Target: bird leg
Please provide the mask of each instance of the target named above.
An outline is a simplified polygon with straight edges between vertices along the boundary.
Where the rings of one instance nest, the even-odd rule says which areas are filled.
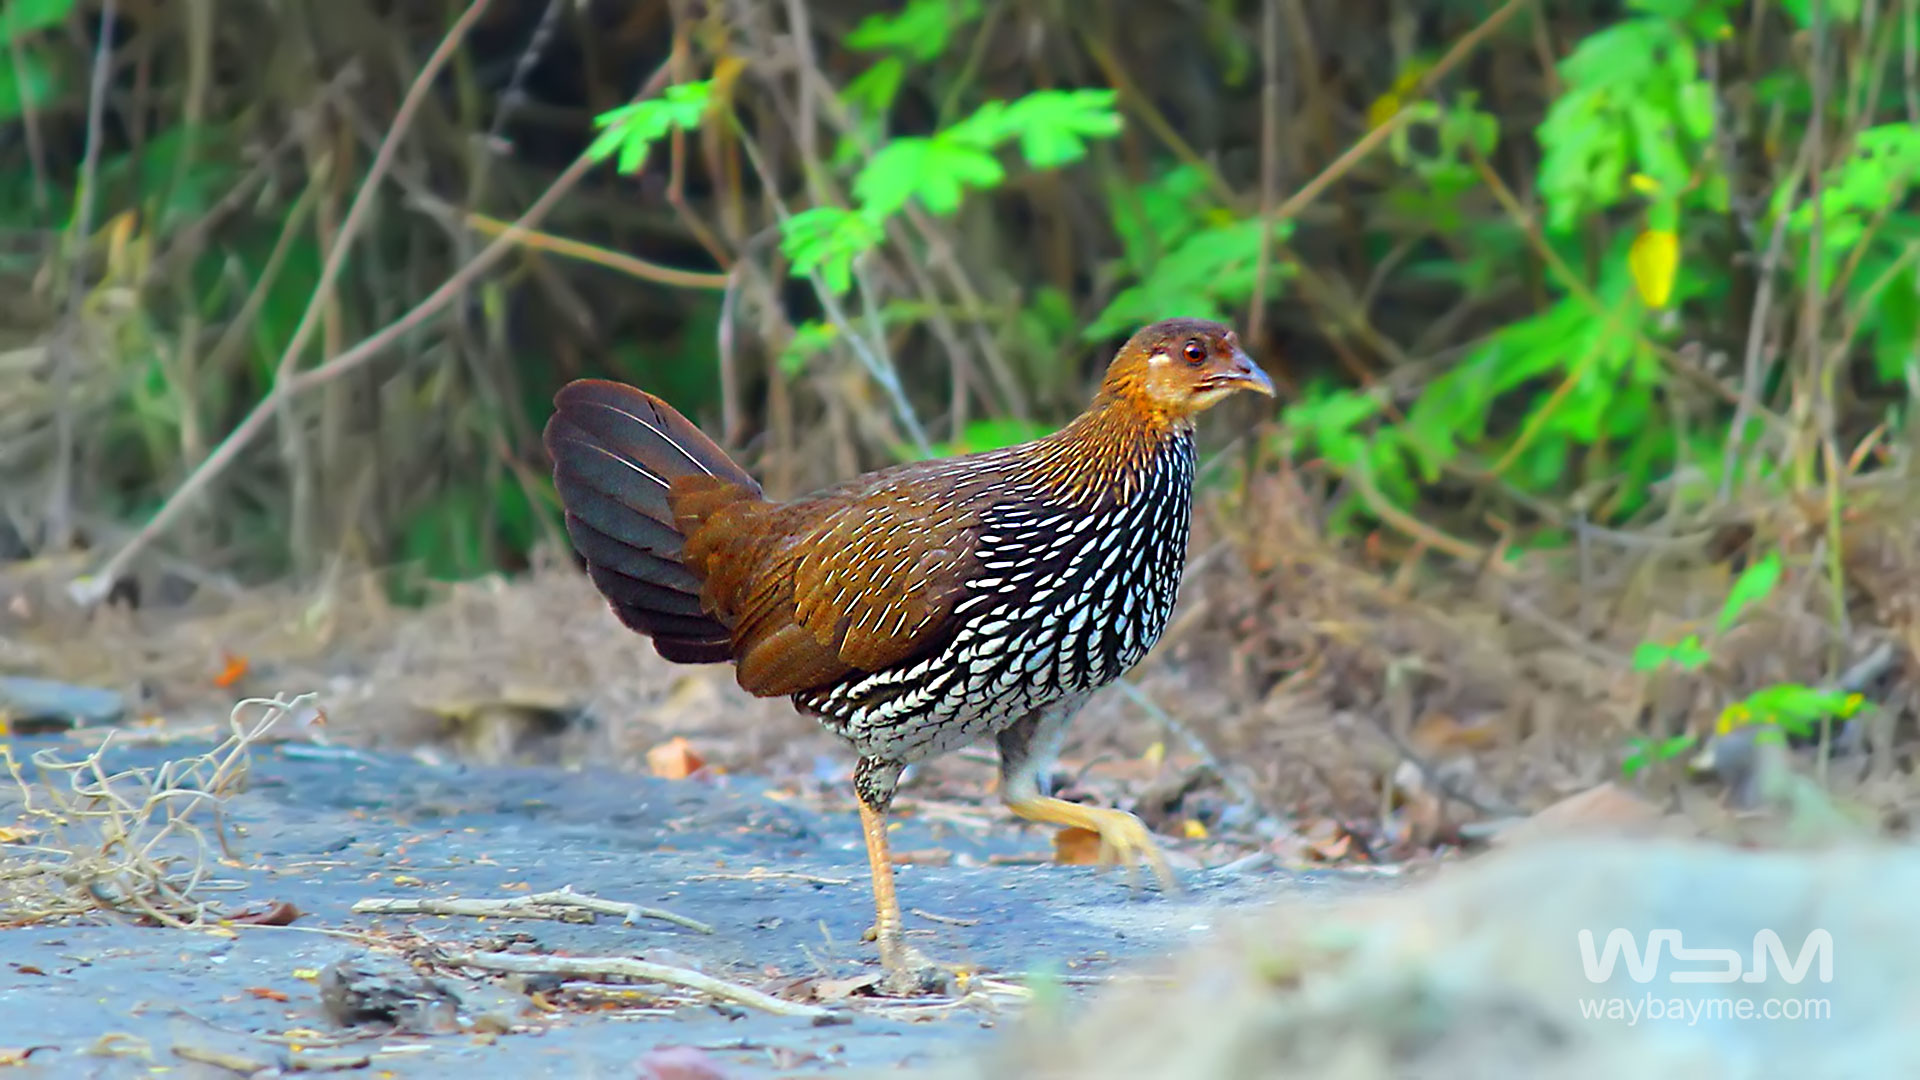
[[[902,923],[891,863],[884,813],[874,810],[862,799],[859,807],[870,868],[876,914],[876,922],[871,932],[878,945],[883,967],[889,970],[898,970],[906,967],[905,947],[902,935]]]
[[[888,974],[881,985],[887,992],[908,995],[944,992],[947,986],[946,972],[905,943],[887,835],[886,812],[891,803],[902,766],[862,757],[856,764],[854,780],[873,887],[876,920],[868,935],[877,943],[882,965]]]
[[[1093,831],[1101,837],[1100,860],[1103,865],[1119,862],[1127,866],[1129,881],[1138,887],[1137,861],[1146,860],[1167,893],[1180,892],[1180,886],[1144,823],[1135,815],[1116,809],[1091,807],[1057,798],[1045,793],[1041,784],[1055,762],[1068,722],[1088,695],[1076,695],[1025,717],[997,733],[1001,762],[1000,792],[1004,803],[1014,814],[1026,820]]]

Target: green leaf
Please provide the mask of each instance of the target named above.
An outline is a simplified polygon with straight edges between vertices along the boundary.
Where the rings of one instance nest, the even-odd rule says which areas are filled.
[[[1622,760],[1620,767],[1624,777],[1631,778],[1651,763],[1652,741],[1644,737],[1636,736],[1627,740],[1630,751]]]
[[[0,43],[12,42],[34,32],[56,26],[64,22],[75,5],[75,0],[5,0],[0,6]]]
[[[923,63],[941,56],[954,32],[979,16],[981,9],[980,0],[910,0],[898,13],[869,15],[845,37],[846,44],[853,49],[868,52],[899,52]]]
[[[845,101],[876,117],[883,116],[890,110],[904,79],[906,67],[898,58],[888,57],[875,64],[853,80],[842,90],[841,95]]]
[[[791,262],[794,275],[804,277],[817,272],[834,295],[844,294],[851,286],[851,270],[853,260],[878,245],[884,234],[880,224],[865,214],[836,207],[817,207],[792,215],[782,226],[781,250]]]
[[[783,374],[792,377],[800,375],[811,358],[829,350],[838,338],[838,329],[832,323],[821,320],[810,320],[797,325],[794,335],[780,355],[778,363]]]
[[[1770,552],[1765,558],[1749,566],[1736,581],[1726,600],[1718,620],[1718,632],[1723,634],[1731,628],[1749,606],[1770,596],[1780,579],[1783,566],[1779,552]]]
[[[1671,736],[1659,743],[1656,748],[1656,755],[1661,760],[1670,760],[1678,756],[1694,746],[1698,737],[1690,732]]]
[[[1113,224],[1124,251],[1123,266],[1135,275],[1144,274],[1159,253],[1179,243],[1200,227],[1209,182],[1201,169],[1183,164],[1170,169],[1158,179],[1136,187],[1116,178],[1108,179],[1107,198],[1113,214]]]
[[[1825,15],[1831,24],[1849,24],[1858,20],[1861,13],[1861,0],[1824,0],[1823,7]],[[1781,5],[1794,19],[1803,31],[1812,28],[1812,0],[1781,0]]]
[[[1195,233],[1152,265],[1139,284],[1121,291],[1082,333],[1085,340],[1102,340],[1160,319],[1179,316],[1220,319],[1224,315],[1221,305],[1242,303],[1252,295],[1264,235],[1271,230],[1275,246],[1284,243],[1292,228],[1287,222],[1270,228],[1258,217],[1205,229]],[[1291,276],[1291,268],[1275,260],[1269,267],[1270,286]]]
[[[1671,660],[1674,650],[1670,647],[1653,641],[1645,641],[1636,646],[1632,659],[1633,670],[1643,673],[1657,671]]]
[[[1698,635],[1690,633],[1673,648],[1672,661],[1684,670],[1696,670],[1706,665],[1711,659],[1711,654],[1704,648]]]
[[[1376,396],[1340,389],[1329,394],[1316,394],[1286,409],[1283,414],[1282,426],[1284,430],[1307,435],[1327,462],[1341,469],[1351,468],[1366,461],[1368,441],[1352,429],[1379,414],[1383,406]]]
[[[634,174],[643,167],[653,145],[674,129],[689,130],[697,128],[708,105],[712,83],[708,80],[668,87],[660,97],[619,107],[595,117],[595,126],[602,130],[586,152],[595,163],[617,155],[616,170],[622,174]]]
[[[1022,154],[1030,166],[1039,169],[1053,169],[1077,160],[1085,155],[1087,139],[1116,137],[1122,129],[1122,120],[1116,108],[1117,92],[1110,89],[1083,89],[1068,91],[1037,91],[1013,102],[1007,108],[1004,124],[1018,134]]]
[[[57,97],[59,90],[53,70],[38,50],[24,50],[20,57],[22,64],[16,69],[9,49],[0,49],[0,121],[9,121],[20,116],[29,108],[40,108]]]
[[[865,212],[880,220],[893,214],[914,198],[936,216],[950,215],[958,208],[968,187],[990,188],[1004,180],[1005,170],[990,153],[941,136],[897,138],[882,148],[856,178],[853,189]]]

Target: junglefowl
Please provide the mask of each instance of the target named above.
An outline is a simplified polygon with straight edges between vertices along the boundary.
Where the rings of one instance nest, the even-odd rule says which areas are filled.
[[[1145,826],[1133,814],[1051,798],[1045,789],[1069,720],[1094,692],[1121,676],[1155,645],[1174,606],[1188,544],[1196,415],[1240,389],[1273,396],[1273,385],[1224,325],[1183,318],[1140,329],[1113,358],[1091,407],[1053,435],[1006,448],[887,467],[790,501],[769,501],[755,479],[675,409],[646,392],[614,382],[579,379],[560,389],[544,436],[571,540],[616,615],[672,662],[733,662],[738,685],[757,696],[784,696],[850,745],[876,907],[875,935],[883,965],[896,976],[926,969],[903,943],[884,820],[905,766],[993,736],[1001,756],[999,796],[1019,818],[1097,832],[1102,862],[1148,860],[1168,890],[1178,887]]]

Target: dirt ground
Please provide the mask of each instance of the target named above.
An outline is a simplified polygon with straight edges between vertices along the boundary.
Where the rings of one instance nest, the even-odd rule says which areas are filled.
[[[1912,1007],[1905,918],[1885,904],[1912,895],[1908,849],[1860,845],[1906,834],[1914,792],[1915,636],[1905,596],[1920,550],[1893,519],[1847,551],[1861,615],[1841,641],[1824,629],[1817,575],[1800,572],[1716,645],[1717,662],[1685,677],[1649,678],[1630,664],[1634,645],[1710,623],[1733,567],[1701,556],[1622,563],[1573,587],[1502,565],[1419,581],[1323,545],[1290,494],[1266,490],[1245,514],[1202,525],[1182,604],[1159,651],[1078,717],[1055,781],[1065,796],[1136,811],[1157,831],[1187,890],[1171,898],[1085,866],[997,806],[991,753],[959,752],[907,775],[893,839],[913,942],[970,973],[946,994],[907,1001],[876,994],[867,878],[843,748],[783,703],[746,697],[721,668],[670,666],[618,625],[581,576],[563,564],[449,587],[421,611],[393,608],[375,576],[340,573],[311,588],[242,589],[203,575],[181,597],[79,612],[64,597],[81,561],[0,567],[0,734],[28,787],[0,783],[0,900],[34,882],[73,913],[48,914],[49,895],[0,909],[0,1065],[43,1076],[224,1075],[367,1068],[400,1077],[453,1071],[692,1078],[983,1069],[1000,1075],[1181,1077],[1477,1075],[1904,1075]],[[1854,1004],[1838,1026],[1688,1031],[1584,1025],[1569,1015],[1572,926],[1691,925],[1727,939],[1802,917],[1811,903],[1854,930],[1839,953],[1877,961],[1834,997]],[[1783,678],[1823,684],[1828,670],[1881,707],[1878,733],[1839,732],[1823,788],[1803,746],[1745,770],[1752,784],[1699,782],[1676,760],[1620,785],[1619,750],[1628,734],[1703,730],[1730,700]],[[116,733],[94,785],[131,768],[173,793],[113,825],[140,841],[105,845],[113,875],[32,870],[101,839],[98,813],[61,827],[35,753],[81,759]],[[131,856],[175,810],[209,811],[217,794],[236,846],[200,849],[181,831],[156,850],[186,855],[159,884],[181,890],[158,918],[191,921],[199,903],[229,921],[180,930],[99,912],[156,883]],[[354,911],[369,899],[523,901],[568,887],[612,904],[650,905],[712,927],[602,915],[592,922]],[[556,957],[627,957],[725,981],[719,992],[645,978],[620,988],[496,969]],[[228,713],[237,699],[312,694],[236,772],[216,767]],[[1637,833],[1636,844],[1589,849],[1571,825]],[[1460,857],[1490,843],[1534,852],[1531,863]],[[1853,853],[1846,869],[1811,852],[1827,844]],[[212,876],[183,886],[183,865]]]
[[[416,758],[291,742],[252,748],[247,787],[225,804],[239,858],[215,869],[236,891],[212,894],[232,912],[290,904],[301,913],[289,926],[232,925],[211,930],[139,926],[124,917],[54,921],[0,932],[0,1047],[35,1048],[21,1075],[141,1077],[170,1066],[192,1076],[367,1062],[382,1075],[435,1077],[476,1068],[488,1075],[633,1076],[642,1058],[663,1046],[697,1046],[730,1078],[927,1066],[980,1043],[1021,1008],[1037,978],[1076,996],[1205,936],[1224,912],[1284,894],[1335,897],[1384,886],[1379,875],[1283,873],[1268,862],[1184,873],[1185,895],[1133,894],[1122,875],[1049,863],[1045,835],[1000,821],[987,828],[916,814],[902,815],[895,850],[951,852],[947,865],[902,865],[898,876],[912,941],[923,951],[978,972],[954,993],[907,1001],[868,996],[874,947],[859,940],[872,915],[856,816],[802,806],[755,777],[676,782],[604,769],[424,763]],[[432,958],[472,950],[631,956],[693,969],[831,1011],[830,1022],[774,1015],[651,983],[602,1001],[556,982],[536,991]],[[396,1031],[390,1017],[343,1028],[321,1003],[331,964],[414,959],[457,997],[457,1029],[446,1033]],[[657,907],[711,925],[710,935],[657,919],[569,922],[354,913],[354,902],[374,898],[509,898],[569,887],[600,898]],[[108,751],[109,773],[208,752],[207,742],[168,742]],[[17,760],[43,750],[78,759],[87,748],[69,737],[15,738]],[[14,821],[22,806],[0,796],[0,821]]]

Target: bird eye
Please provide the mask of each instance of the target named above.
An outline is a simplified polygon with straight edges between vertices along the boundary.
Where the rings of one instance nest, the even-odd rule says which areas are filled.
[[[1200,363],[1206,359],[1207,352],[1203,344],[1197,340],[1190,340],[1185,344],[1183,352],[1186,358],[1194,364]]]

